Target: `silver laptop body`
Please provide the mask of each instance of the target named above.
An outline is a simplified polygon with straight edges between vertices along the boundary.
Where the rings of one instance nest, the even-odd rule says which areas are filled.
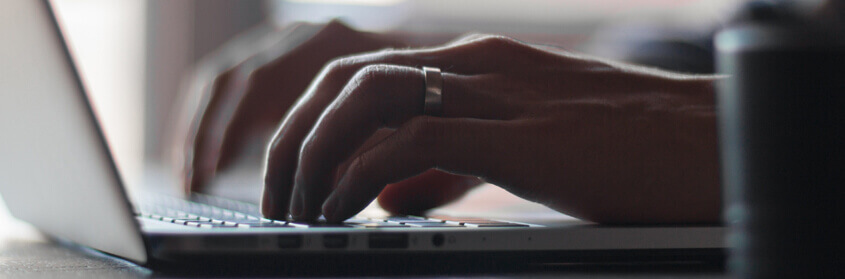
[[[138,200],[130,202],[101,130],[50,7],[48,1],[6,0],[0,10],[0,167],[0,194],[14,216],[31,224],[47,234],[86,246],[141,264],[192,261],[199,259],[253,257],[287,259],[363,259],[373,256],[392,258],[459,255],[546,260],[611,259],[613,255],[641,255],[650,258],[720,257],[724,251],[723,228],[718,226],[609,227],[592,224],[564,217],[547,220],[498,220],[496,224],[512,225],[485,227],[470,219],[440,217],[421,220],[446,224],[439,227],[411,226],[341,227],[281,225],[277,227],[249,225],[231,227],[193,226],[175,223],[173,219],[154,213],[163,204],[174,203],[196,209],[199,203],[181,203],[174,198],[154,198],[164,202],[147,208]],[[205,198],[246,207],[245,212],[230,211],[222,205],[209,207],[217,214],[225,213],[258,224],[262,222],[274,222],[251,213],[251,205],[207,197]],[[373,219],[377,223],[410,225],[397,220]],[[150,207],[153,212],[142,212]]]

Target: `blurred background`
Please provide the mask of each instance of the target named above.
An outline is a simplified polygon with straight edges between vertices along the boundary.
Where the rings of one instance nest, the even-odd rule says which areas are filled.
[[[163,167],[166,145],[165,128],[176,121],[174,107],[196,62],[236,35],[256,25],[283,26],[299,21],[324,22],[338,17],[353,27],[361,30],[453,35],[469,32],[499,33],[533,42],[555,44],[575,51],[687,72],[713,72],[710,36],[743,1],[739,0],[472,0],[464,1],[428,0],[279,0],[258,1],[206,0],[153,1],[133,0],[53,0],[58,16],[100,118],[127,184],[132,187],[143,183],[144,172]]]

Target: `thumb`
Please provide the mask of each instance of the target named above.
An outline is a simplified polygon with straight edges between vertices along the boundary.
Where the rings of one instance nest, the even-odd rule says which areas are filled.
[[[426,211],[431,209],[457,200],[462,197],[471,189],[481,184],[481,180],[475,177],[450,174],[432,169],[414,177],[402,181],[397,183],[387,185],[377,198],[380,206],[387,211],[393,214],[404,215],[421,215]]]

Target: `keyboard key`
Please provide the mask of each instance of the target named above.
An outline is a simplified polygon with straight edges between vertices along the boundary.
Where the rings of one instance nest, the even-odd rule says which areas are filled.
[[[356,224],[355,227],[372,228],[409,228],[409,226],[397,223],[383,222],[372,222],[374,223]]]
[[[424,221],[428,221],[426,218],[414,216],[391,216],[384,219],[388,220],[386,221],[403,222],[407,222]]]
[[[192,227],[205,228],[283,228],[355,228],[359,229],[396,228],[464,228],[468,227],[487,228],[505,228],[528,227],[528,225],[470,217],[432,216],[428,218],[417,216],[393,216],[381,218],[368,218],[357,216],[347,220],[342,224],[329,224],[322,218],[316,223],[288,223],[283,220],[273,220],[261,217],[260,208],[256,205],[216,197],[200,195],[192,195],[191,201],[168,197],[160,197],[151,199],[149,203],[143,203],[133,209],[142,217],[180,224]]]
[[[447,227],[460,228],[464,228],[465,226],[458,224],[451,223],[437,222],[414,222],[412,223],[406,223],[406,225],[413,227]]]
[[[304,225],[310,228],[351,228],[352,226],[353,225],[341,224],[321,223],[323,222],[319,223],[290,223],[288,224],[295,225]]]
[[[241,226],[245,226],[248,228],[295,228],[295,227],[284,224],[278,223],[261,223],[257,224],[239,224],[239,228]]]
[[[436,220],[441,220],[445,222],[463,225],[467,225],[472,224],[476,225],[485,224],[493,225],[500,224],[511,224],[507,222],[497,221],[486,219],[481,218],[465,217],[459,217],[439,216],[430,218]]]
[[[265,222],[258,220],[253,220],[243,219],[245,220],[233,221],[239,224],[256,225],[261,224],[265,224],[269,222]],[[272,223],[273,222],[269,223],[272,224]]]
[[[462,217],[440,216],[431,216],[429,219],[443,220],[447,223],[458,224],[463,225],[467,227],[486,228],[503,227],[529,227],[528,225],[505,222],[473,217]]]
[[[309,226],[309,224],[305,223],[299,223],[289,222],[288,225],[291,226],[298,228],[308,228]]]
[[[421,220],[417,221],[405,221],[401,222],[389,221],[387,222],[403,224],[408,225],[418,223],[432,223],[432,224],[436,223],[441,224],[446,222],[442,221],[426,220],[425,220]]]
[[[211,225],[210,223],[206,222],[187,222],[183,225],[194,227],[199,227],[204,224]]]
[[[342,223],[347,224],[357,224],[372,223],[373,221],[368,219],[358,218],[351,218],[346,220]]]
[[[487,223],[483,224],[466,224],[464,225],[468,227],[489,228],[495,228],[499,227],[503,228],[508,227],[529,227],[528,225],[511,223]]]
[[[483,224],[488,225],[507,224],[511,224],[507,222],[493,221],[485,220],[483,221],[447,221],[447,223],[454,223],[464,225],[481,225]]]
[[[463,223],[464,222],[472,223],[473,222],[479,222],[492,221],[490,220],[481,218],[467,217],[458,217],[446,216],[439,215],[435,216],[430,216],[429,219],[432,220],[450,221]]]

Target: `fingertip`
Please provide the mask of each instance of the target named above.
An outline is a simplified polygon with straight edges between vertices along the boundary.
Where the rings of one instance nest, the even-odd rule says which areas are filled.
[[[302,201],[303,200],[298,197],[299,196],[294,194],[292,197],[290,204],[289,212],[291,213],[291,217],[295,220],[301,220],[306,219],[304,215],[303,214],[303,208]]]
[[[330,193],[332,188],[322,179],[320,174],[313,171],[308,171],[314,168],[309,168],[307,164],[301,158],[294,176],[289,209],[294,220],[305,221],[315,221],[322,213],[321,205]]]
[[[307,222],[314,221],[321,215],[322,211],[319,204],[316,206],[307,203],[304,196],[296,193],[295,192],[292,196],[290,203],[289,211],[293,220]]]
[[[275,201],[274,196],[268,189],[265,185],[264,191],[263,189],[262,196],[260,206],[261,212],[263,217],[270,219],[277,220],[281,220],[280,217],[283,217],[286,212],[281,212],[277,209],[279,208]]]
[[[328,222],[333,223],[339,223],[346,219],[341,217],[342,213],[340,210],[339,205],[341,203],[341,199],[335,190],[329,197],[322,205],[322,211],[324,216]]]
[[[273,173],[266,170],[264,187],[262,193],[261,206],[262,214],[269,219],[280,220],[284,220],[288,219],[288,214],[290,213],[289,206],[291,206],[291,191],[285,187],[286,183],[283,183],[284,179]]]

